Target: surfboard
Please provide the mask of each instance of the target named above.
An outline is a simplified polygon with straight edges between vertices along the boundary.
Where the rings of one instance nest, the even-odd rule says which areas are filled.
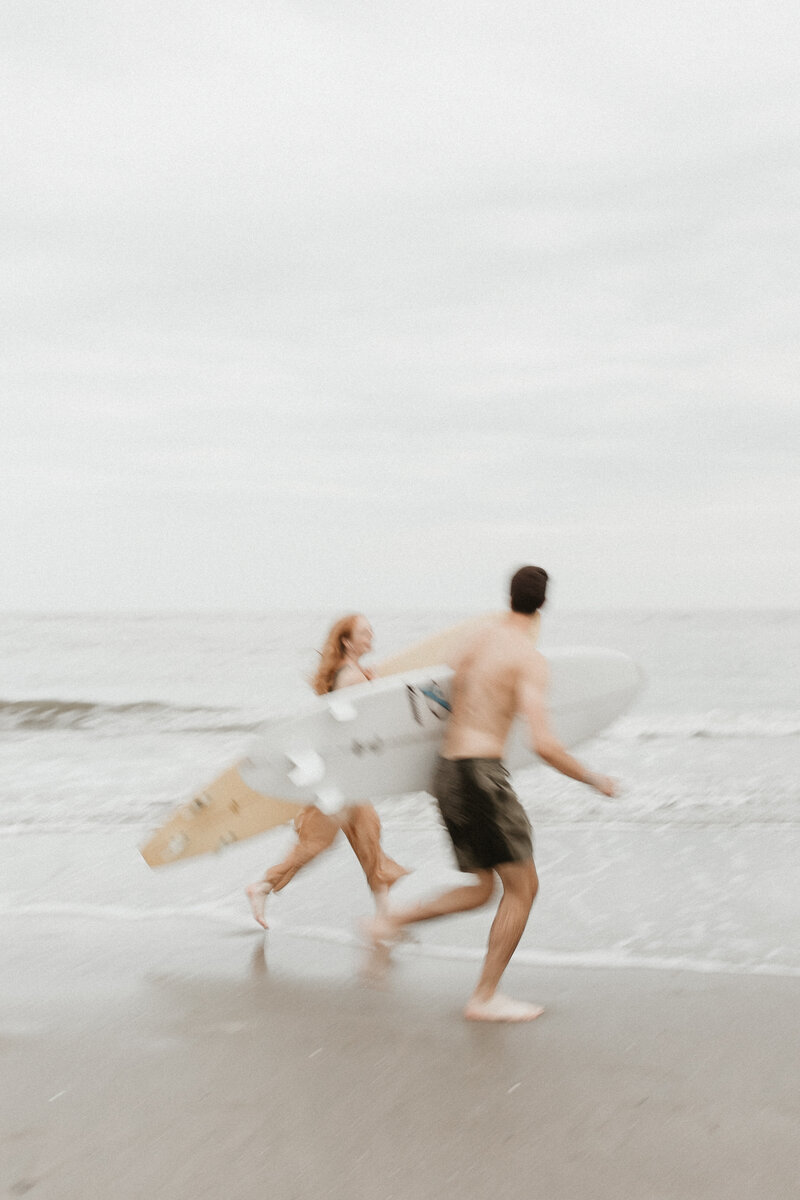
[[[177,809],[161,827],[155,831],[140,851],[150,867],[162,866],[195,856],[217,851],[234,842],[246,839],[292,820],[305,804],[263,792],[245,782],[238,765],[232,765],[222,775]],[[448,662],[470,634],[500,618],[501,613],[489,613],[469,618],[415,643],[380,662],[375,669],[378,676],[382,677]],[[532,623],[532,638],[538,637],[538,619]]]
[[[443,667],[410,671],[315,698],[302,711],[264,726],[249,757],[239,766],[243,780],[255,790],[334,812],[348,803],[429,789],[444,726],[450,710],[449,697],[454,670]],[[641,673],[628,656],[612,650],[578,648],[552,651],[546,655],[550,669],[549,711],[556,736],[567,746],[573,746],[603,729],[627,708],[641,686]],[[523,720],[516,719],[504,758],[511,769],[530,764],[535,758]]]

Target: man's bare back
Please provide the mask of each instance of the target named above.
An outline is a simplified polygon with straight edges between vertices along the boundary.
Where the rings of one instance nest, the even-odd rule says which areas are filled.
[[[547,681],[544,661],[531,643],[529,618],[517,619],[511,614],[473,636],[454,661],[455,674],[451,692],[452,715],[448,723],[441,752],[445,758],[501,758],[511,726],[520,706],[521,684],[534,678],[541,686]]]
[[[443,739],[442,756],[449,759],[472,758],[502,758],[514,718],[520,713],[527,722],[531,746],[541,759],[565,775],[592,786],[606,796],[612,796],[616,788],[611,780],[588,770],[565,750],[552,731],[547,709],[548,667],[543,655],[532,645],[530,633],[531,617],[511,611],[495,624],[475,634],[453,661],[455,672],[451,694],[452,713]]]

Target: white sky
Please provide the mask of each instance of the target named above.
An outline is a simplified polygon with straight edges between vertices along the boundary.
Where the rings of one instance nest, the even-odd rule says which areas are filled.
[[[795,2],[498,0],[286,0],[5,0],[0,9],[2,69],[2,434],[4,438],[0,609],[481,608],[502,602],[509,572],[526,560],[546,566],[563,608],[793,606],[800,603],[798,340],[800,157],[800,25]]]

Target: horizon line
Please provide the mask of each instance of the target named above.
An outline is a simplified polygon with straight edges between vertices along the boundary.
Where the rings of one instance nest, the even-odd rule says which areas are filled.
[[[237,608],[220,606],[211,608],[72,608],[58,609],[18,608],[0,609],[0,617],[64,618],[71,617],[127,617],[131,618],[187,616],[204,617],[235,617],[296,616],[321,617],[340,610],[343,606],[319,608],[289,606],[285,607]],[[706,614],[746,614],[765,613],[791,615],[800,613],[800,606],[755,605],[741,606],[685,606],[621,605],[615,606],[547,608],[545,615],[608,615],[612,614],[690,616]],[[397,608],[370,604],[369,608],[393,615],[421,616],[439,613],[446,617],[467,618],[489,612],[501,611],[502,606],[458,608],[415,607]]]

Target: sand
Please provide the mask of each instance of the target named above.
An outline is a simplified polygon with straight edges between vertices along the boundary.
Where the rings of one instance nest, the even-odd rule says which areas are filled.
[[[172,915],[127,921],[33,911],[0,915],[4,984],[0,1010],[0,1054],[4,1084],[0,1106],[0,1194],[48,1200],[171,1200],[332,1197],[336,1200],[532,1200],[745,1200],[795,1200],[800,1191],[797,1025],[800,979],[763,976],[513,965],[506,976],[510,993],[546,1004],[546,1014],[528,1026],[484,1026],[464,1022],[459,1014],[475,975],[475,963],[401,955],[381,989],[363,983],[361,949],[293,936]]]

